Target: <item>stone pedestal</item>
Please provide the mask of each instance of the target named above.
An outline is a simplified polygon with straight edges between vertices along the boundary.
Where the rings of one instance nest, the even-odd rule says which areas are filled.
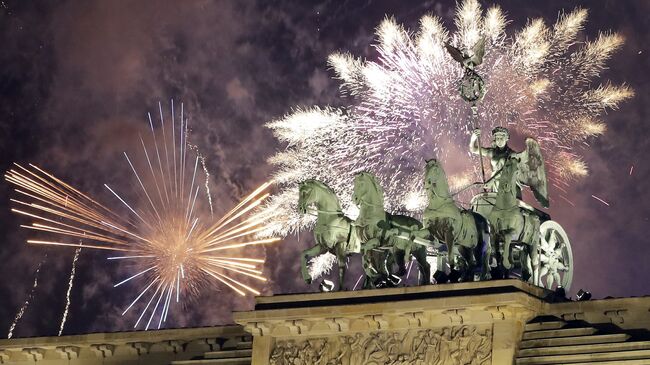
[[[340,364],[344,365],[381,364],[457,364],[504,365],[512,363],[526,323],[543,310],[543,299],[549,292],[516,280],[503,280],[477,283],[467,283],[346,292],[285,295],[257,298],[255,311],[235,313],[235,320],[254,336],[252,364],[256,365],[269,364]]]
[[[274,296],[258,298],[255,311],[235,313],[236,320],[245,327],[231,326],[106,333],[51,337],[0,339],[0,364],[85,365],[101,364],[194,365],[241,365],[256,364],[317,365],[468,365],[548,364],[553,365],[598,363],[650,365],[650,297],[618,298],[584,301],[559,301],[547,291],[516,280],[497,281],[363,291]]]

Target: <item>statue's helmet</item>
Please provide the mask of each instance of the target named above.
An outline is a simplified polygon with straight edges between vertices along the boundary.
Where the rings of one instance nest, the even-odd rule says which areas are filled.
[[[496,126],[492,131],[492,135],[494,135],[498,133],[503,133],[507,135],[509,138],[509,132],[507,128],[500,126]]]

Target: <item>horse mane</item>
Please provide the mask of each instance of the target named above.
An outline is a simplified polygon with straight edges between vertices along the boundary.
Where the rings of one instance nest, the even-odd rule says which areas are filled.
[[[444,184],[446,196],[439,195],[433,188],[432,191],[433,194],[440,198],[451,198],[451,193],[448,182],[446,173],[437,159],[431,159],[426,161],[425,172],[425,179],[428,179],[431,172],[434,167],[438,169],[441,172],[440,181],[437,186]]]
[[[366,171],[362,171],[357,174],[357,176],[363,176],[367,177],[372,184],[377,194],[380,198],[381,199],[381,203],[383,204],[385,200],[383,188],[382,188],[377,179],[376,176],[371,173]]]
[[[302,182],[303,184],[308,183],[313,184],[325,190],[334,195],[336,195],[336,194],[333,189],[323,182],[319,180],[313,179],[307,179]]]

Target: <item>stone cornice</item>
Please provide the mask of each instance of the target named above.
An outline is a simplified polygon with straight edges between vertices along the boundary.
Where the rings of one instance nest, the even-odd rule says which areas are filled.
[[[235,313],[235,320],[255,336],[331,335],[344,331],[368,331],[449,326],[458,326],[466,323],[481,324],[488,324],[504,320],[526,321],[541,309],[544,300],[539,297],[549,293],[517,280],[506,280],[484,283],[467,283],[436,286],[425,286],[409,288],[398,288],[382,290],[316,294],[291,295],[269,298],[258,298],[256,311]],[[383,301],[387,298],[397,298],[393,301]],[[325,300],[332,304],[323,306]]]
[[[543,312],[548,314],[553,315],[566,321],[575,320],[582,320],[594,323],[611,323],[623,328],[629,329],[642,328],[650,328],[650,296],[644,297],[622,298],[614,298],[574,302],[554,303],[544,303]]]
[[[0,339],[0,349],[36,348],[53,349],[57,347],[72,344],[86,348],[96,344],[124,345],[128,343],[141,342],[160,342],[178,340],[187,342],[199,339],[206,339],[222,337],[229,337],[246,334],[241,326],[221,326],[219,327],[209,327],[140,331],[101,333],[96,333],[81,335],[75,335],[55,337],[38,337],[7,339]]]
[[[111,358],[115,356],[128,357],[135,359],[153,354],[159,355],[163,352],[172,358],[177,355],[188,358],[207,351],[217,351],[228,341],[243,341],[248,335],[241,326],[225,326],[221,327],[210,327],[126,332],[102,333],[54,337],[21,338],[6,340],[0,340],[0,364],[26,360],[36,362],[58,359],[66,361],[79,361],[83,364],[88,358],[102,359]]]
[[[448,298],[456,296],[465,296],[478,295],[485,293],[524,292],[536,298],[543,298],[551,293],[546,290],[515,279],[491,281],[419,286],[354,291],[352,296],[349,291],[318,293],[294,294],[256,297],[255,310],[266,310],[280,308],[285,309],[289,307],[296,308],[302,306],[321,306],[347,304],[365,304],[375,302],[383,302],[387,299],[404,298],[408,300],[429,297],[441,297]]]

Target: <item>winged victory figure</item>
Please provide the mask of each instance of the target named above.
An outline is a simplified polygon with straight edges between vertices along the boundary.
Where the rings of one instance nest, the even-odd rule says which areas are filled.
[[[549,207],[547,180],[544,162],[539,144],[535,139],[530,137],[526,139],[526,149],[520,152],[516,152],[508,146],[509,132],[507,128],[501,127],[496,127],[492,132],[493,138],[492,147],[482,147],[479,142],[480,130],[476,129],[472,134],[470,142],[470,151],[475,154],[481,154],[491,159],[492,174],[487,183],[487,187],[493,191],[498,191],[498,176],[507,159],[514,158],[518,161],[518,196],[521,197],[521,184],[530,187],[535,197],[540,204],[545,207]]]

